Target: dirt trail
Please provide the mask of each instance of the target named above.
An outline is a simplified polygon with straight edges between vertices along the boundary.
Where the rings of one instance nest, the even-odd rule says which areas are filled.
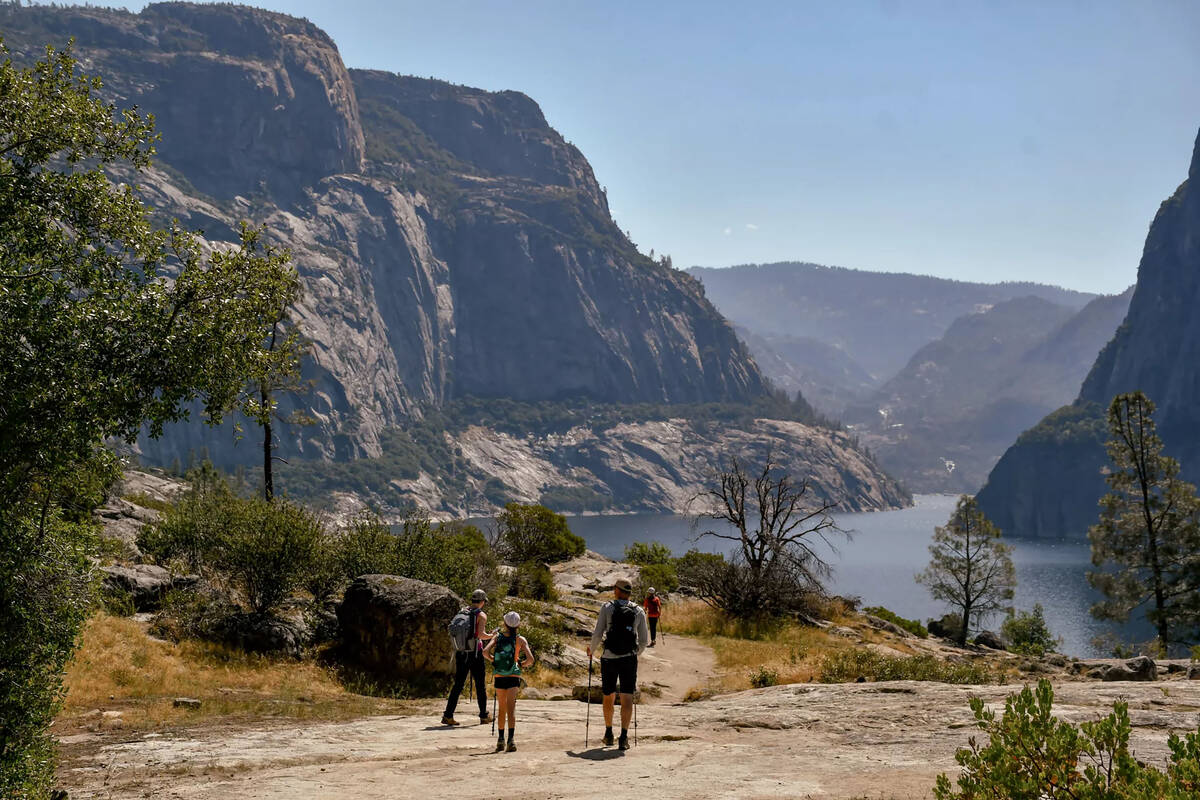
[[[704,686],[717,669],[714,654],[710,648],[692,638],[672,636],[668,633],[665,637],[660,636],[656,647],[646,649],[639,661],[639,686],[655,686],[662,690],[661,702],[681,702],[689,689]],[[656,703],[655,698],[646,696],[645,703]],[[599,680],[597,672],[592,680]]]
[[[168,797],[195,800],[307,800],[373,800],[453,794],[458,797],[599,798],[632,791],[654,799],[696,797],[927,798],[936,774],[955,771],[953,753],[972,733],[967,698],[976,694],[995,704],[1017,687],[963,687],[926,683],[898,683],[783,686],[734,694],[689,704],[646,704],[640,710],[639,745],[626,753],[583,743],[585,705],[572,701],[522,701],[518,707],[517,752],[494,754],[489,726],[447,729],[436,725],[437,704],[430,703],[420,716],[377,718],[346,723],[303,724],[264,730],[216,731],[147,738],[74,752],[61,773],[74,798]],[[1185,681],[1166,684],[1112,683],[1065,683],[1058,687],[1058,713],[1077,721],[1102,715],[1119,696],[1130,700],[1136,754],[1149,762],[1161,763],[1169,730],[1195,729],[1200,720],[1200,686]]]

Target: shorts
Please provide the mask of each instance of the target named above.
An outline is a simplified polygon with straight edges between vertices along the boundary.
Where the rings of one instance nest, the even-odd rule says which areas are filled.
[[[521,677],[518,675],[500,675],[494,677],[494,687],[498,690],[503,690],[519,688],[521,684]]]
[[[616,690],[619,681],[621,694],[632,694],[636,692],[637,686],[637,672],[638,660],[636,655],[614,658],[601,658],[601,676],[602,694],[607,695],[613,694]]]

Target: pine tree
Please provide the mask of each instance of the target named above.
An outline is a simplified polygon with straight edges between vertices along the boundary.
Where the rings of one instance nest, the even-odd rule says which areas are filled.
[[[1094,566],[1104,568],[1088,574],[1090,583],[1105,594],[1105,600],[1093,606],[1092,612],[1097,618],[1125,622],[1137,608],[1147,605],[1147,617],[1155,627],[1161,648],[1195,639],[1200,621],[1196,588],[1200,587],[1200,504],[1194,486],[1179,479],[1179,462],[1165,454],[1153,419],[1154,405],[1141,391],[1116,396],[1109,407],[1108,424],[1111,436],[1107,448],[1113,467],[1106,480],[1111,491],[1102,499],[1100,521],[1089,530]]]
[[[997,612],[1008,610],[1008,602],[1013,599],[1016,582],[1010,547],[1001,541],[1001,532],[979,509],[974,497],[962,495],[946,526],[936,528],[930,550],[932,558],[928,567],[915,579],[927,587],[933,597],[957,609],[963,621],[957,638],[960,646],[965,645],[972,622]]]

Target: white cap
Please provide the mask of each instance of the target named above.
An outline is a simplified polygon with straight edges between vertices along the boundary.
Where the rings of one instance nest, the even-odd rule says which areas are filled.
[[[515,611],[508,611],[503,617],[504,623],[511,628],[518,628],[521,622],[521,616]]]

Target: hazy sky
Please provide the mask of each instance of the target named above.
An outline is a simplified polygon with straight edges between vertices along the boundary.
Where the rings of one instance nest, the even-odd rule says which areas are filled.
[[[439,78],[494,90],[518,89],[537,99],[551,124],[585,153],[607,192],[616,219],[642,249],[671,254],[677,266],[797,260],[886,271],[909,271],[972,280],[1035,280],[1095,291],[1118,291],[1133,282],[1147,228],[1158,206],[1185,177],[1200,120],[1200,2],[904,2],[625,2],[398,0],[275,0],[254,4],[307,17],[332,34],[347,64]]]

